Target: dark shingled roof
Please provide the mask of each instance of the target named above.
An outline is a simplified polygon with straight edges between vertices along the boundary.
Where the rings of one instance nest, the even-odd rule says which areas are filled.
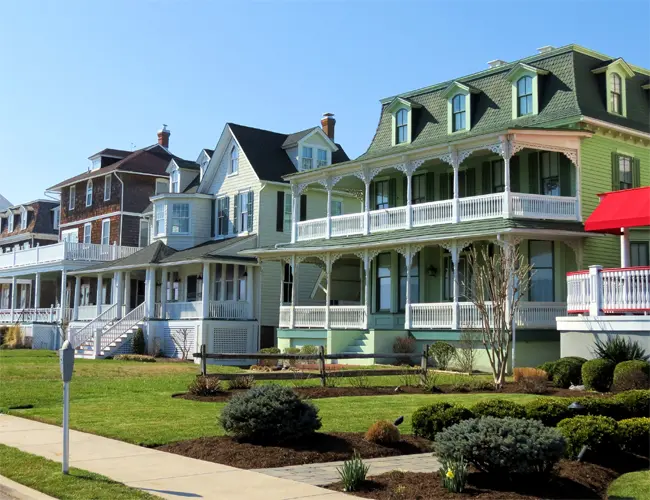
[[[183,193],[187,194],[191,194],[196,193],[200,184],[200,175],[197,173],[193,179],[183,191]]]
[[[292,173],[296,173],[296,169],[283,146],[290,135],[240,125],[232,123],[227,123],[260,180],[266,181],[285,182],[282,177]],[[341,146],[337,144],[338,150],[332,154],[332,163],[339,163],[350,160]],[[308,130],[309,133],[313,128]]]
[[[208,155],[208,156],[212,157],[214,152],[214,151],[215,150],[211,149],[204,148],[203,151],[205,151]]]
[[[235,237],[217,241],[210,241],[185,250],[175,252],[161,260],[160,263],[165,263],[180,262],[190,260],[216,259],[227,256],[230,259],[234,259],[246,261],[255,261],[254,257],[246,257],[240,256],[234,253],[231,255],[223,252],[235,244],[239,244],[251,240],[251,244],[256,239],[256,235],[248,235],[250,236]]]
[[[92,158],[98,156],[109,156],[113,157],[124,158],[134,152],[133,151],[129,151],[110,148],[106,148],[96,153],[88,158]]]
[[[178,165],[178,167],[182,169],[195,170],[197,171],[200,170],[200,165],[197,163],[193,161],[186,160],[176,157],[173,158],[174,162]]]
[[[312,127],[299,132],[288,135],[283,144],[282,147],[286,149],[296,145],[298,141],[309,134],[318,127]]]

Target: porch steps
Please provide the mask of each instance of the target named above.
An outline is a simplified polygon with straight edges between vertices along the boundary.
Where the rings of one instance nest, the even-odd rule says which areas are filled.
[[[75,350],[75,358],[86,359],[103,359],[115,355],[120,348],[126,343],[130,341],[135,331],[142,326],[144,322],[142,321],[135,324],[124,333],[114,340],[109,344],[101,349],[100,354],[96,355],[94,351],[94,340],[89,340],[83,343],[80,347]],[[111,327],[102,329],[105,334]]]
[[[367,333],[361,333],[357,338],[350,342],[342,352],[346,354],[372,353],[372,348],[370,339],[368,337]],[[373,359],[350,359],[352,360],[346,360],[346,364],[363,365],[369,365],[373,363]]]

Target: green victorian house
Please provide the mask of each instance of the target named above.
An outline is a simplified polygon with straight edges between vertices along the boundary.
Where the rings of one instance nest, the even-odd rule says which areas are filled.
[[[462,331],[478,328],[480,319],[475,307],[467,300],[462,283],[471,282],[465,255],[470,247],[493,244],[517,245],[535,269],[531,286],[516,318],[516,366],[531,366],[560,356],[560,346],[555,317],[566,315],[566,273],[591,265],[616,266],[619,259],[619,237],[584,233],[583,222],[598,204],[597,193],[650,185],[650,71],[576,45],[542,48],[536,54],[515,62],[491,61],[488,69],[381,100],[379,124],[368,150],[355,160],[319,168],[308,168],[288,176],[295,201],[307,191],[326,191],[330,202],[326,217],[305,220],[300,215],[300,203],[293,203],[292,242],[249,252],[264,260],[277,260],[285,262],[280,292],[280,327],[277,334],[278,347],[323,344],[329,352],[390,352],[395,338],[411,334],[421,345],[438,340],[458,342]],[[309,300],[298,304],[296,291],[302,263],[319,265],[323,273]],[[337,193],[352,192],[360,200],[358,212],[333,213]],[[637,265],[648,265],[648,231],[631,235]]]

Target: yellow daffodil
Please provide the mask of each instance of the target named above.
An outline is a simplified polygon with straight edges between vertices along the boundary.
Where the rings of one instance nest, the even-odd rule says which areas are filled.
[[[454,474],[452,470],[450,469],[449,468],[446,474],[446,477],[450,479],[454,477]]]

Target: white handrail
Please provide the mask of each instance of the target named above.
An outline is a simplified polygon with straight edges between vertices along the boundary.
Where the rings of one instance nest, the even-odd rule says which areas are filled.
[[[127,332],[137,324],[143,320],[145,315],[145,302],[136,307],[120,320],[109,328],[102,332],[100,345],[102,350],[106,348],[117,339]]]
[[[70,337],[70,341],[75,349],[80,347],[84,343],[94,338],[95,331],[98,329],[102,329],[117,317],[117,304],[112,304],[111,306],[87,324],[77,331],[71,332]]]

